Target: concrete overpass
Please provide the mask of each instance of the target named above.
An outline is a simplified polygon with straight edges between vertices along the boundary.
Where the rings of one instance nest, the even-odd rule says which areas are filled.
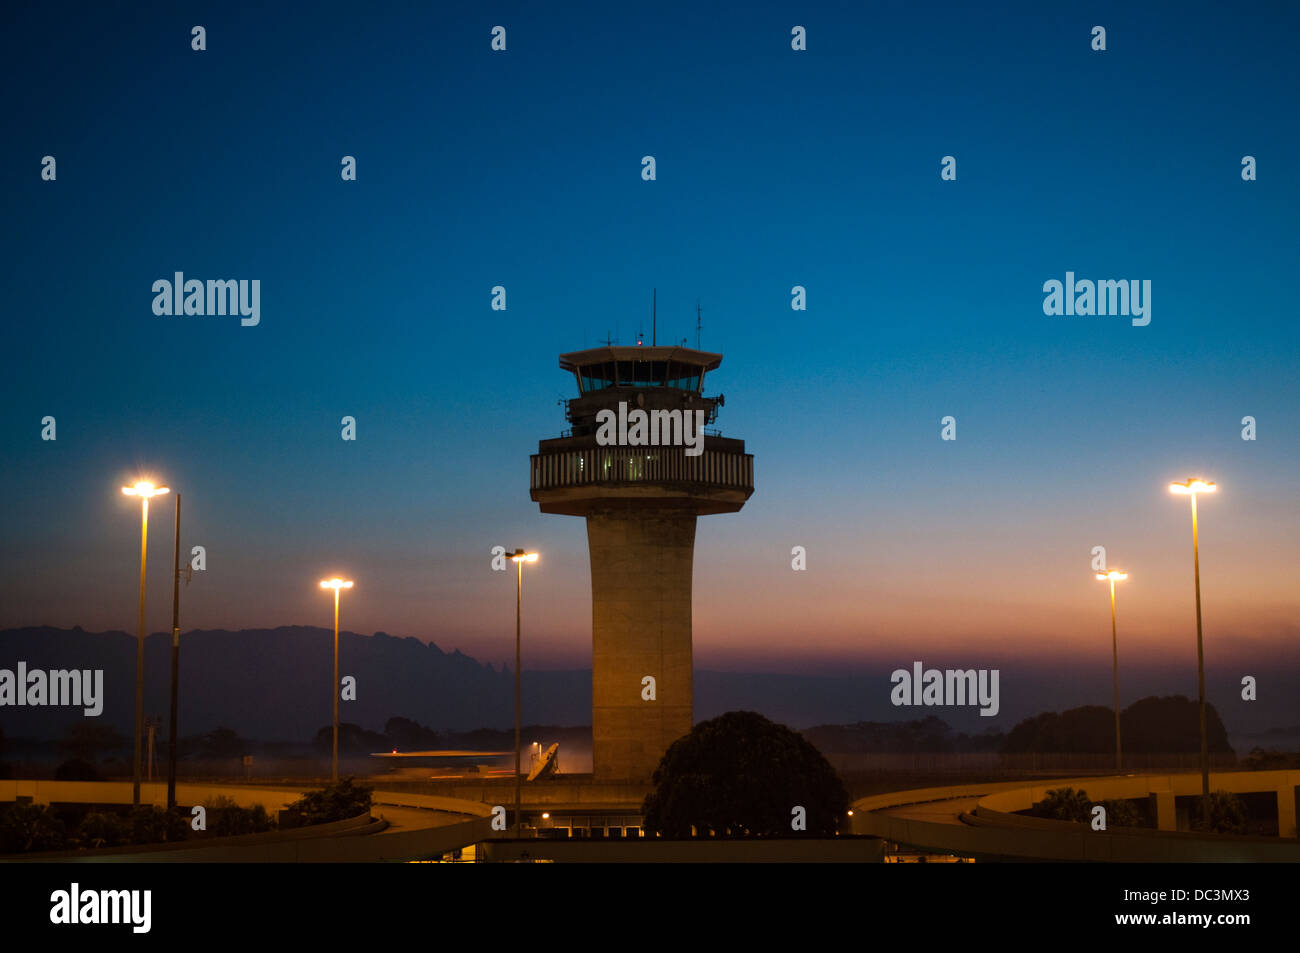
[[[1277,837],[1213,835],[1177,830],[1176,798],[1200,796],[1200,774],[1155,775],[1067,778],[1029,784],[1022,781],[920,789],[873,796],[854,802],[853,833],[875,836],[914,848],[992,860],[1038,860],[1128,862],[1300,862],[1300,842],[1297,838],[1296,790],[1300,783],[1300,770],[1223,773],[1211,776],[1211,789],[1239,794],[1273,792],[1278,804],[1279,833]],[[1086,790],[1091,800],[1150,799],[1154,804],[1158,828],[1115,828],[1094,832],[1089,825],[1035,818],[1017,814],[1043,798],[1048,790],[1067,787]]]
[[[482,802],[432,795],[377,791],[372,794],[371,820],[364,816],[336,823],[264,833],[167,844],[3,857],[0,862],[373,862],[430,859],[501,835],[491,830],[491,806]],[[17,781],[0,781],[0,803],[24,800],[37,804],[64,803],[131,805],[132,785],[118,782]],[[263,806],[272,817],[304,794],[306,789],[284,789],[245,784],[177,784],[177,804],[196,805],[220,796],[228,797],[241,807]],[[141,804],[166,805],[166,785],[162,783],[141,784]]]

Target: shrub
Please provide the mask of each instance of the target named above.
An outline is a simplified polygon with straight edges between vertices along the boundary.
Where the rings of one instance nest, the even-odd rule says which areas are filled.
[[[1133,828],[1146,826],[1143,816],[1130,800],[1104,800],[1099,803],[1106,809],[1106,822],[1108,830],[1119,827]]]
[[[61,781],[100,781],[101,777],[98,771],[92,763],[78,758],[72,758],[60,764],[57,768],[55,774],[55,779]]]
[[[1208,800],[1208,816],[1201,803],[1197,804],[1193,826],[1194,830],[1212,833],[1245,834],[1248,813],[1244,804],[1237,796],[1228,791],[1220,790],[1211,793]]]
[[[80,846],[89,849],[95,849],[119,846],[130,842],[131,828],[125,819],[116,813],[106,812],[89,812],[82,820],[77,829],[77,839]]]
[[[62,850],[72,846],[63,822],[49,810],[48,806],[28,803],[15,803],[0,811],[0,853],[13,853]]]
[[[150,805],[140,805],[133,810],[129,818],[131,833],[130,842],[134,844],[171,843],[185,840],[191,830],[189,821],[181,815]]]
[[[231,836],[265,832],[274,829],[274,823],[260,803],[249,808],[240,807],[231,797],[218,796],[205,802],[207,832],[213,836]]]
[[[1064,821],[1085,823],[1091,820],[1091,804],[1085,791],[1066,788],[1049,790],[1043,800],[1033,804],[1030,810],[1032,816]]]
[[[1243,761],[1242,767],[1248,770],[1267,770],[1288,769],[1300,767],[1300,753],[1290,752],[1283,752],[1276,749],[1262,749],[1256,746]]]
[[[353,777],[346,777],[318,791],[308,791],[303,797],[289,805],[287,809],[302,825],[320,824],[349,819],[370,811],[372,787],[353,784]]]
[[[738,837],[834,837],[847,814],[848,796],[839,777],[819,751],[805,737],[754,712],[736,711],[699,724],[669,747],[653,775],[655,788],[642,804],[646,830],[672,839],[694,836]],[[792,828],[792,807],[803,807],[806,830]]]

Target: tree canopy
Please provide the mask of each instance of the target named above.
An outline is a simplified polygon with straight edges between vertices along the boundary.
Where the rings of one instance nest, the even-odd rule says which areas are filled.
[[[1006,736],[1002,752],[1106,753],[1114,750],[1114,714],[1112,709],[1099,706],[1085,706],[1060,712],[1046,712],[1021,721]],[[1164,697],[1146,697],[1121,710],[1121,731],[1124,753],[1190,753],[1200,751],[1199,702],[1180,695]],[[1208,749],[1216,753],[1231,753],[1226,731],[1214,706],[1206,703]]]
[[[106,754],[124,747],[130,742],[108,724],[91,719],[84,719],[76,722],[70,727],[66,735],[58,744],[59,750],[71,758],[93,764]]]
[[[291,814],[296,816],[301,824],[312,825],[350,819],[371,809],[373,787],[355,784],[352,777],[348,776],[321,789],[306,792],[300,799],[290,804],[286,809]]]
[[[339,751],[348,754],[363,754],[386,750],[391,747],[389,740],[385,735],[366,729],[354,723],[340,722],[338,727]],[[313,740],[313,745],[318,751],[327,752],[332,751],[333,739],[333,724],[320,727]]]
[[[666,752],[653,776],[654,789],[642,804],[646,831],[670,838],[698,836],[735,837],[807,837],[834,836],[847,814],[849,799],[842,782],[826,758],[801,735],[754,712],[734,711],[696,725],[691,733],[677,740]],[[802,807],[805,830],[793,825]]]

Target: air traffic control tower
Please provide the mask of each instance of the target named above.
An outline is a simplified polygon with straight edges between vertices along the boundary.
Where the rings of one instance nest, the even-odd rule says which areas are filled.
[[[696,518],[701,515],[738,512],[753,492],[753,459],[740,440],[702,431],[702,444],[689,445],[695,421],[712,424],[724,399],[703,396],[705,374],[721,366],[722,355],[679,347],[609,346],[560,355],[560,368],[574,375],[580,395],[565,402],[570,429],[558,438],[541,440],[531,460],[531,496],[543,512],[586,517],[592,585],[593,693],[593,773],[596,780],[648,781],[669,745],[692,729],[692,579]],[[650,428],[649,440],[634,427],[615,429],[601,410],[620,415],[620,402],[626,415],[644,410]]]

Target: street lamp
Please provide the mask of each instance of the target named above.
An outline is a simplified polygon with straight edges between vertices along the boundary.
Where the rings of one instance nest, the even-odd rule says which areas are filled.
[[[173,811],[176,806],[176,779],[179,659],[179,583],[181,574],[179,561],[181,504],[181,493],[177,491],[175,498],[172,633],[170,711],[168,766],[167,811]]]
[[[134,735],[133,806],[140,806],[141,765],[141,737],[143,730],[143,666],[145,631],[145,609],[148,506],[151,497],[168,493],[170,489],[165,486],[157,487],[149,481],[140,481],[131,486],[122,488],[123,495],[140,497],[142,505],[140,576],[139,587],[139,602]]]
[[[509,557],[517,565],[517,605],[516,650],[515,721],[515,836],[517,840],[521,835],[521,658],[520,645],[522,582],[522,569],[525,562],[532,563],[538,560],[538,552],[528,553],[521,549],[516,549]]]
[[[1217,484],[1190,477],[1187,481],[1170,483],[1169,488],[1172,493],[1191,496],[1194,560],[1194,573],[1197,637],[1200,738],[1200,764],[1202,779],[1203,813],[1209,810],[1209,781],[1203,648],[1202,621],[1199,576],[1199,555],[1197,509],[1197,493],[1215,493]]]
[[[334,640],[333,663],[333,685],[332,689],[333,705],[332,781],[338,782],[338,704],[340,689],[338,671],[339,615],[340,589],[352,589],[354,583],[350,580],[344,580],[338,577],[320,581],[320,587],[324,589],[332,589],[334,593]]]
[[[1122,770],[1121,736],[1117,649],[1116,618],[1115,582],[1127,580],[1127,573],[1113,570],[1108,572],[1095,574],[1098,580],[1109,580],[1112,622],[1113,676],[1116,754],[1116,771]]]

